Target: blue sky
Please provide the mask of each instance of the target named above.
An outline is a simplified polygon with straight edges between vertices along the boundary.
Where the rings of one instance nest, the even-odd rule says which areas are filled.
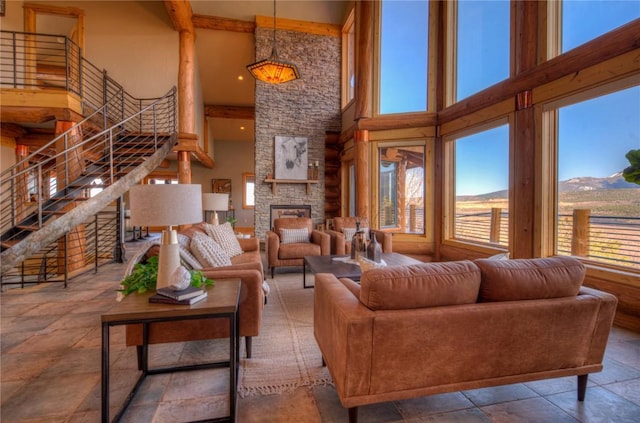
[[[559,179],[563,180],[579,176],[604,177],[623,170],[628,164],[624,156],[630,149],[640,148],[640,86],[563,108],[560,113]],[[393,1],[383,3],[383,24],[381,113],[395,113],[425,110],[427,66],[426,60],[427,4],[422,1]],[[461,99],[508,77],[509,67],[509,30],[508,26],[509,4],[507,0],[491,1],[463,1],[458,6],[460,29],[458,51],[457,99]],[[508,127],[502,127],[475,136],[457,149],[457,195],[481,194],[508,188]],[[640,16],[640,1],[565,0],[563,7],[563,29],[562,50],[567,51]]]

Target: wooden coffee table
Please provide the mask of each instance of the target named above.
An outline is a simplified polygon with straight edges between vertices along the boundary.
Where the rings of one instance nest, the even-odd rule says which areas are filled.
[[[361,269],[359,265],[340,261],[333,260],[333,258],[340,257],[347,257],[349,256],[331,255],[326,256],[305,256],[303,263],[303,288],[313,288],[314,286],[306,284],[306,272],[307,266],[312,273],[329,273],[333,274],[338,278],[348,278],[359,282],[361,275]],[[407,256],[397,253],[382,253],[381,258],[388,266],[421,264],[422,262]]]

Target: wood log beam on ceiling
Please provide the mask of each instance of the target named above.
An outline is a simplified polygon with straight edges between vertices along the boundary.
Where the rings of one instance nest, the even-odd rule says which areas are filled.
[[[255,106],[235,106],[213,105],[205,105],[205,116],[215,118],[242,119],[255,120]]]
[[[253,22],[220,17],[193,14],[192,19],[193,26],[196,28],[203,29],[217,30],[244,33],[249,33],[253,34],[255,31],[256,24]]]

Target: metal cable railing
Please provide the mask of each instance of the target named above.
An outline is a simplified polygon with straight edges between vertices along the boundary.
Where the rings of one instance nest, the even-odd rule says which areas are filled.
[[[579,227],[572,214],[558,214],[556,253],[562,255],[573,255],[600,262],[636,268],[640,268],[640,217],[610,216],[589,216],[585,227]],[[458,214],[455,221],[455,238],[490,243],[491,223],[491,211],[482,213]],[[500,240],[499,245],[508,246],[508,212],[502,212],[500,223]],[[584,251],[576,251],[576,244],[581,245]],[[576,237],[583,238],[577,243]]]

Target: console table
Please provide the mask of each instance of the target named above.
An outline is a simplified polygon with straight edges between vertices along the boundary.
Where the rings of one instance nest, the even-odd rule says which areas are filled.
[[[239,279],[217,284],[208,289],[208,295],[206,299],[192,305],[179,305],[148,303],[148,297],[154,293],[140,294],[131,294],[102,316],[102,423],[109,423],[110,341],[110,328],[113,326],[131,324],[143,324],[143,338],[141,368],[142,373],[122,407],[116,415],[113,421],[119,421],[147,375],[151,375],[179,371],[226,367],[230,367],[229,415],[209,420],[219,422],[235,422],[239,355],[239,309],[238,305],[241,282]],[[148,363],[149,333],[149,326],[157,322],[203,319],[216,318],[227,319],[229,323],[230,356],[228,361],[214,362],[165,368],[149,369]]]

